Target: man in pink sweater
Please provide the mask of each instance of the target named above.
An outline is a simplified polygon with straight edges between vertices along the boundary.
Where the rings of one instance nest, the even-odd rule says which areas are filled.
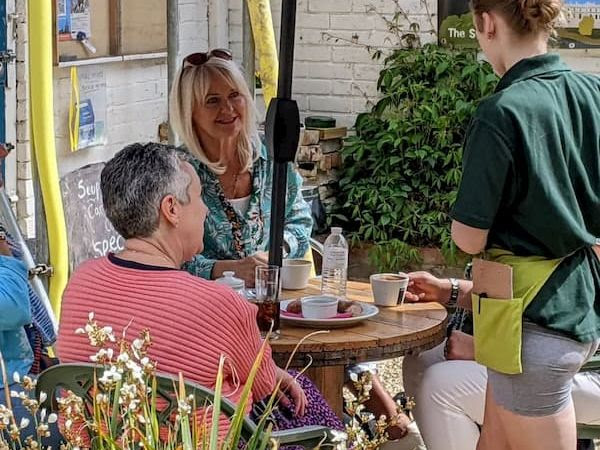
[[[158,144],[133,144],[120,151],[104,168],[100,179],[105,211],[113,226],[125,239],[125,249],[117,255],[113,254],[82,264],[71,278],[63,297],[57,351],[62,362],[87,362],[94,351],[83,336],[77,335],[73,332],[86,323],[90,311],[99,323],[112,326],[116,333],[126,328],[130,340],[145,328],[150,329],[152,341],[148,356],[159,363],[156,370],[173,374],[182,373],[186,379],[214,389],[220,355],[226,355],[223,392],[234,403],[238,401],[262,343],[256,323],[256,307],[222,285],[193,276],[179,269],[183,263],[202,251],[202,230],[198,231],[198,224],[203,223],[207,210],[201,198],[201,186],[197,175],[182,153],[171,147]],[[293,414],[298,418],[303,418],[308,397],[293,376],[275,366],[268,348],[252,388],[252,403],[271,395],[278,380],[284,393],[282,405],[293,405]],[[313,418],[312,423],[340,427],[339,420],[322,416]],[[228,422],[222,419],[221,436],[227,431]]]

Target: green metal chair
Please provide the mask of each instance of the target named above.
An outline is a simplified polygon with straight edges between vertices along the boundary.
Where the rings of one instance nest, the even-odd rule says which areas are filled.
[[[86,404],[92,404],[93,400],[90,393],[94,382],[94,374],[97,370],[99,378],[105,368],[92,364],[71,363],[52,366],[39,375],[36,390],[37,398],[44,391],[47,395],[47,400],[41,405],[49,411],[56,411],[56,397],[60,395],[60,389],[69,390],[84,400]],[[306,426],[295,429],[271,432],[271,438],[276,440],[282,445],[297,445],[307,448],[315,448],[321,441],[330,442],[331,436],[329,428],[322,426]],[[177,410],[177,400],[174,394],[174,386],[178,386],[178,378],[167,374],[156,373],[157,387],[157,396],[164,400],[166,406],[157,413],[159,424],[168,424],[170,419]],[[215,392],[194,382],[185,382],[186,395],[193,395],[197,405],[203,405],[213,401]],[[241,436],[246,442],[255,432],[258,426],[247,417],[243,420]],[[235,412],[236,406],[226,398],[221,398],[221,413],[228,417],[232,417]],[[86,419],[91,419],[91,408],[85,408]]]
[[[581,424],[577,423],[577,439],[600,439],[600,425],[593,425]],[[596,371],[600,372],[600,353],[596,353],[579,371]]]

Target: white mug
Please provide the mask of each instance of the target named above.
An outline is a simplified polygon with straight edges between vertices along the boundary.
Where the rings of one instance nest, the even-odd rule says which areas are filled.
[[[308,281],[310,277],[310,273],[312,268],[312,264],[310,261],[301,259],[284,259],[282,263],[281,274],[280,272],[282,288],[285,289],[290,289],[294,290],[303,289],[308,285]]]
[[[403,304],[404,298],[408,285],[409,279],[407,275],[402,273],[383,273],[379,274],[374,274],[370,276],[370,281],[373,293],[374,303],[379,306],[395,306]]]

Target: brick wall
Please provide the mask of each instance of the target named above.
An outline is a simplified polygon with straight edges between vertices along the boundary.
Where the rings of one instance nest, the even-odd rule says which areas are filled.
[[[28,60],[28,41],[27,4],[26,0],[17,0],[15,6],[16,15],[12,22],[16,36],[15,52],[16,56],[15,69],[16,93],[16,114],[13,128],[7,115],[6,122],[7,138],[11,129],[15,136],[15,149],[17,161],[17,187],[16,191],[17,203],[17,217],[20,229],[25,238],[31,238],[35,236],[35,199],[33,187],[33,167],[30,137],[28,76],[29,69]]]
[[[391,18],[397,9],[395,0],[297,0],[297,21],[294,75],[294,97],[298,102],[302,115],[325,114],[337,118],[339,125],[353,125],[356,114],[369,109],[369,104],[377,95],[376,82],[381,65],[379,61],[373,61],[364,45],[387,50],[393,47],[395,40],[388,30],[382,17]],[[422,42],[429,42],[433,37],[427,31],[432,28],[427,13],[431,14],[433,23],[437,23],[437,1],[428,0],[427,9],[423,7],[420,0],[397,0],[409,14],[411,20],[420,24]],[[600,74],[600,55],[597,51],[569,50],[560,52],[566,61],[573,69]],[[242,11],[242,0],[229,0],[229,25],[230,47],[241,61]],[[281,0],[271,0],[271,7],[278,39],[281,8]]]
[[[390,19],[397,10],[394,0],[298,0],[294,77],[294,97],[298,102],[302,115],[323,114],[335,117],[340,125],[353,125],[356,114],[368,110],[370,103],[377,95],[376,83],[381,63],[373,60],[366,46],[388,50],[394,46],[395,40],[381,15]],[[241,59],[242,14],[241,10],[242,0],[229,0],[229,24],[230,46],[237,58]],[[411,13],[411,20],[420,24],[423,42],[432,38],[428,32],[431,28],[425,9],[419,0],[399,0],[403,8]],[[278,39],[281,8],[281,0],[271,0],[271,6]],[[429,0],[428,7],[430,14],[436,14],[437,2]]]
[[[95,65],[94,68],[104,71],[107,88],[106,93],[107,106],[106,117],[106,145],[87,148],[74,153],[70,152],[68,124],[70,86],[70,68],[55,68],[54,76],[55,128],[59,170],[61,176],[86,164],[108,160],[125,145],[139,141],[157,141],[159,124],[168,120],[167,63],[166,58],[131,61]],[[178,55],[179,59],[190,52],[206,50],[208,46],[208,0],[179,0],[179,38]]]

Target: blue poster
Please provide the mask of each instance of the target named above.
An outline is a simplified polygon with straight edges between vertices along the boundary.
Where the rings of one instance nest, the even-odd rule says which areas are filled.
[[[58,28],[59,40],[71,40],[71,0],[57,0],[57,24]]]

